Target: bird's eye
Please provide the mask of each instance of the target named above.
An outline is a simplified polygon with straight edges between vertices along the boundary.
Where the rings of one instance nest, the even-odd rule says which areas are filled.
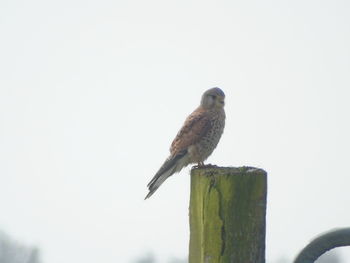
[[[212,98],[213,99],[215,100],[216,98],[216,96],[214,95],[210,95]]]

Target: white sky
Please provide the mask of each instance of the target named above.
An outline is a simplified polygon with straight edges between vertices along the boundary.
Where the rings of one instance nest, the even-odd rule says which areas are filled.
[[[198,105],[202,92],[214,86],[222,88],[226,94],[227,127],[218,148],[208,161],[223,166],[249,165],[263,168],[269,172],[269,185],[267,219],[267,259],[272,260],[285,256],[292,258],[315,235],[334,227],[349,226],[350,142],[350,1],[344,1],[153,1],[86,1],[78,0],[46,1],[1,0],[0,8],[0,228],[18,239],[41,247],[44,262],[56,263],[69,262],[128,262],[151,250],[160,258],[187,257],[189,236],[188,219],[189,185],[188,169],[169,179],[150,200],[144,201],[147,184],[167,156],[170,143],[188,114]]]

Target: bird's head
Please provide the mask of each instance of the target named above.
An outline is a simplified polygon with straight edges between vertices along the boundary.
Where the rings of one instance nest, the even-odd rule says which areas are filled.
[[[201,102],[201,106],[206,109],[221,108],[223,108],[225,104],[225,96],[224,92],[220,89],[216,87],[206,91],[202,96]]]

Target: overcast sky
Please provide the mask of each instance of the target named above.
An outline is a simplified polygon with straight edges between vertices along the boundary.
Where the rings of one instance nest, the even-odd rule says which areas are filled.
[[[0,8],[0,229],[20,240],[40,246],[44,263],[74,262],[97,263],[127,262],[151,250],[160,259],[187,256],[189,237],[188,214],[189,192],[189,168],[172,177],[148,200],[144,201],[146,186],[167,156],[170,144],[187,115],[199,104],[201,94],[207,89],[218,85],[226,94],[227,126],[218,147],[208,162],[224,166],[258,166],[268,171],[267,246],[267,259],[274,260],[283,256],[291,258],[315,235],[335,227],[349,226],[350,144],[350,1],[197,1],[89,1],[75,0],[47,1],[1,0]]]

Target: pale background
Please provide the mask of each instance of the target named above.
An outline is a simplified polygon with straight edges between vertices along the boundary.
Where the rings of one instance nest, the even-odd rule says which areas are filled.
[[[215,86],[222,88],[226,94],[227,125],[220,144],[208,162],[225,166],[251,165],[263,168],[269,172],[269,185],[267,219],[267,257],[271,262],[282,257],[292,258],[315,235],[332,228],[350,225],[349,195],[350,175],[349,166],[350,132],[350,1],[153,1],[1,0],[0,8],[0,229],[24,242],[37,245],[41,250],[43,261],[52,263],[73,262],[129,262],[150,251],[162,262],[171,257],[185,258],[188,252],[189,230],[188,224],[189,168],[168,180],[151,199],[144,201],[146,185],[167,156],[170,143],[186,117],[198,105],[202,91]]]

